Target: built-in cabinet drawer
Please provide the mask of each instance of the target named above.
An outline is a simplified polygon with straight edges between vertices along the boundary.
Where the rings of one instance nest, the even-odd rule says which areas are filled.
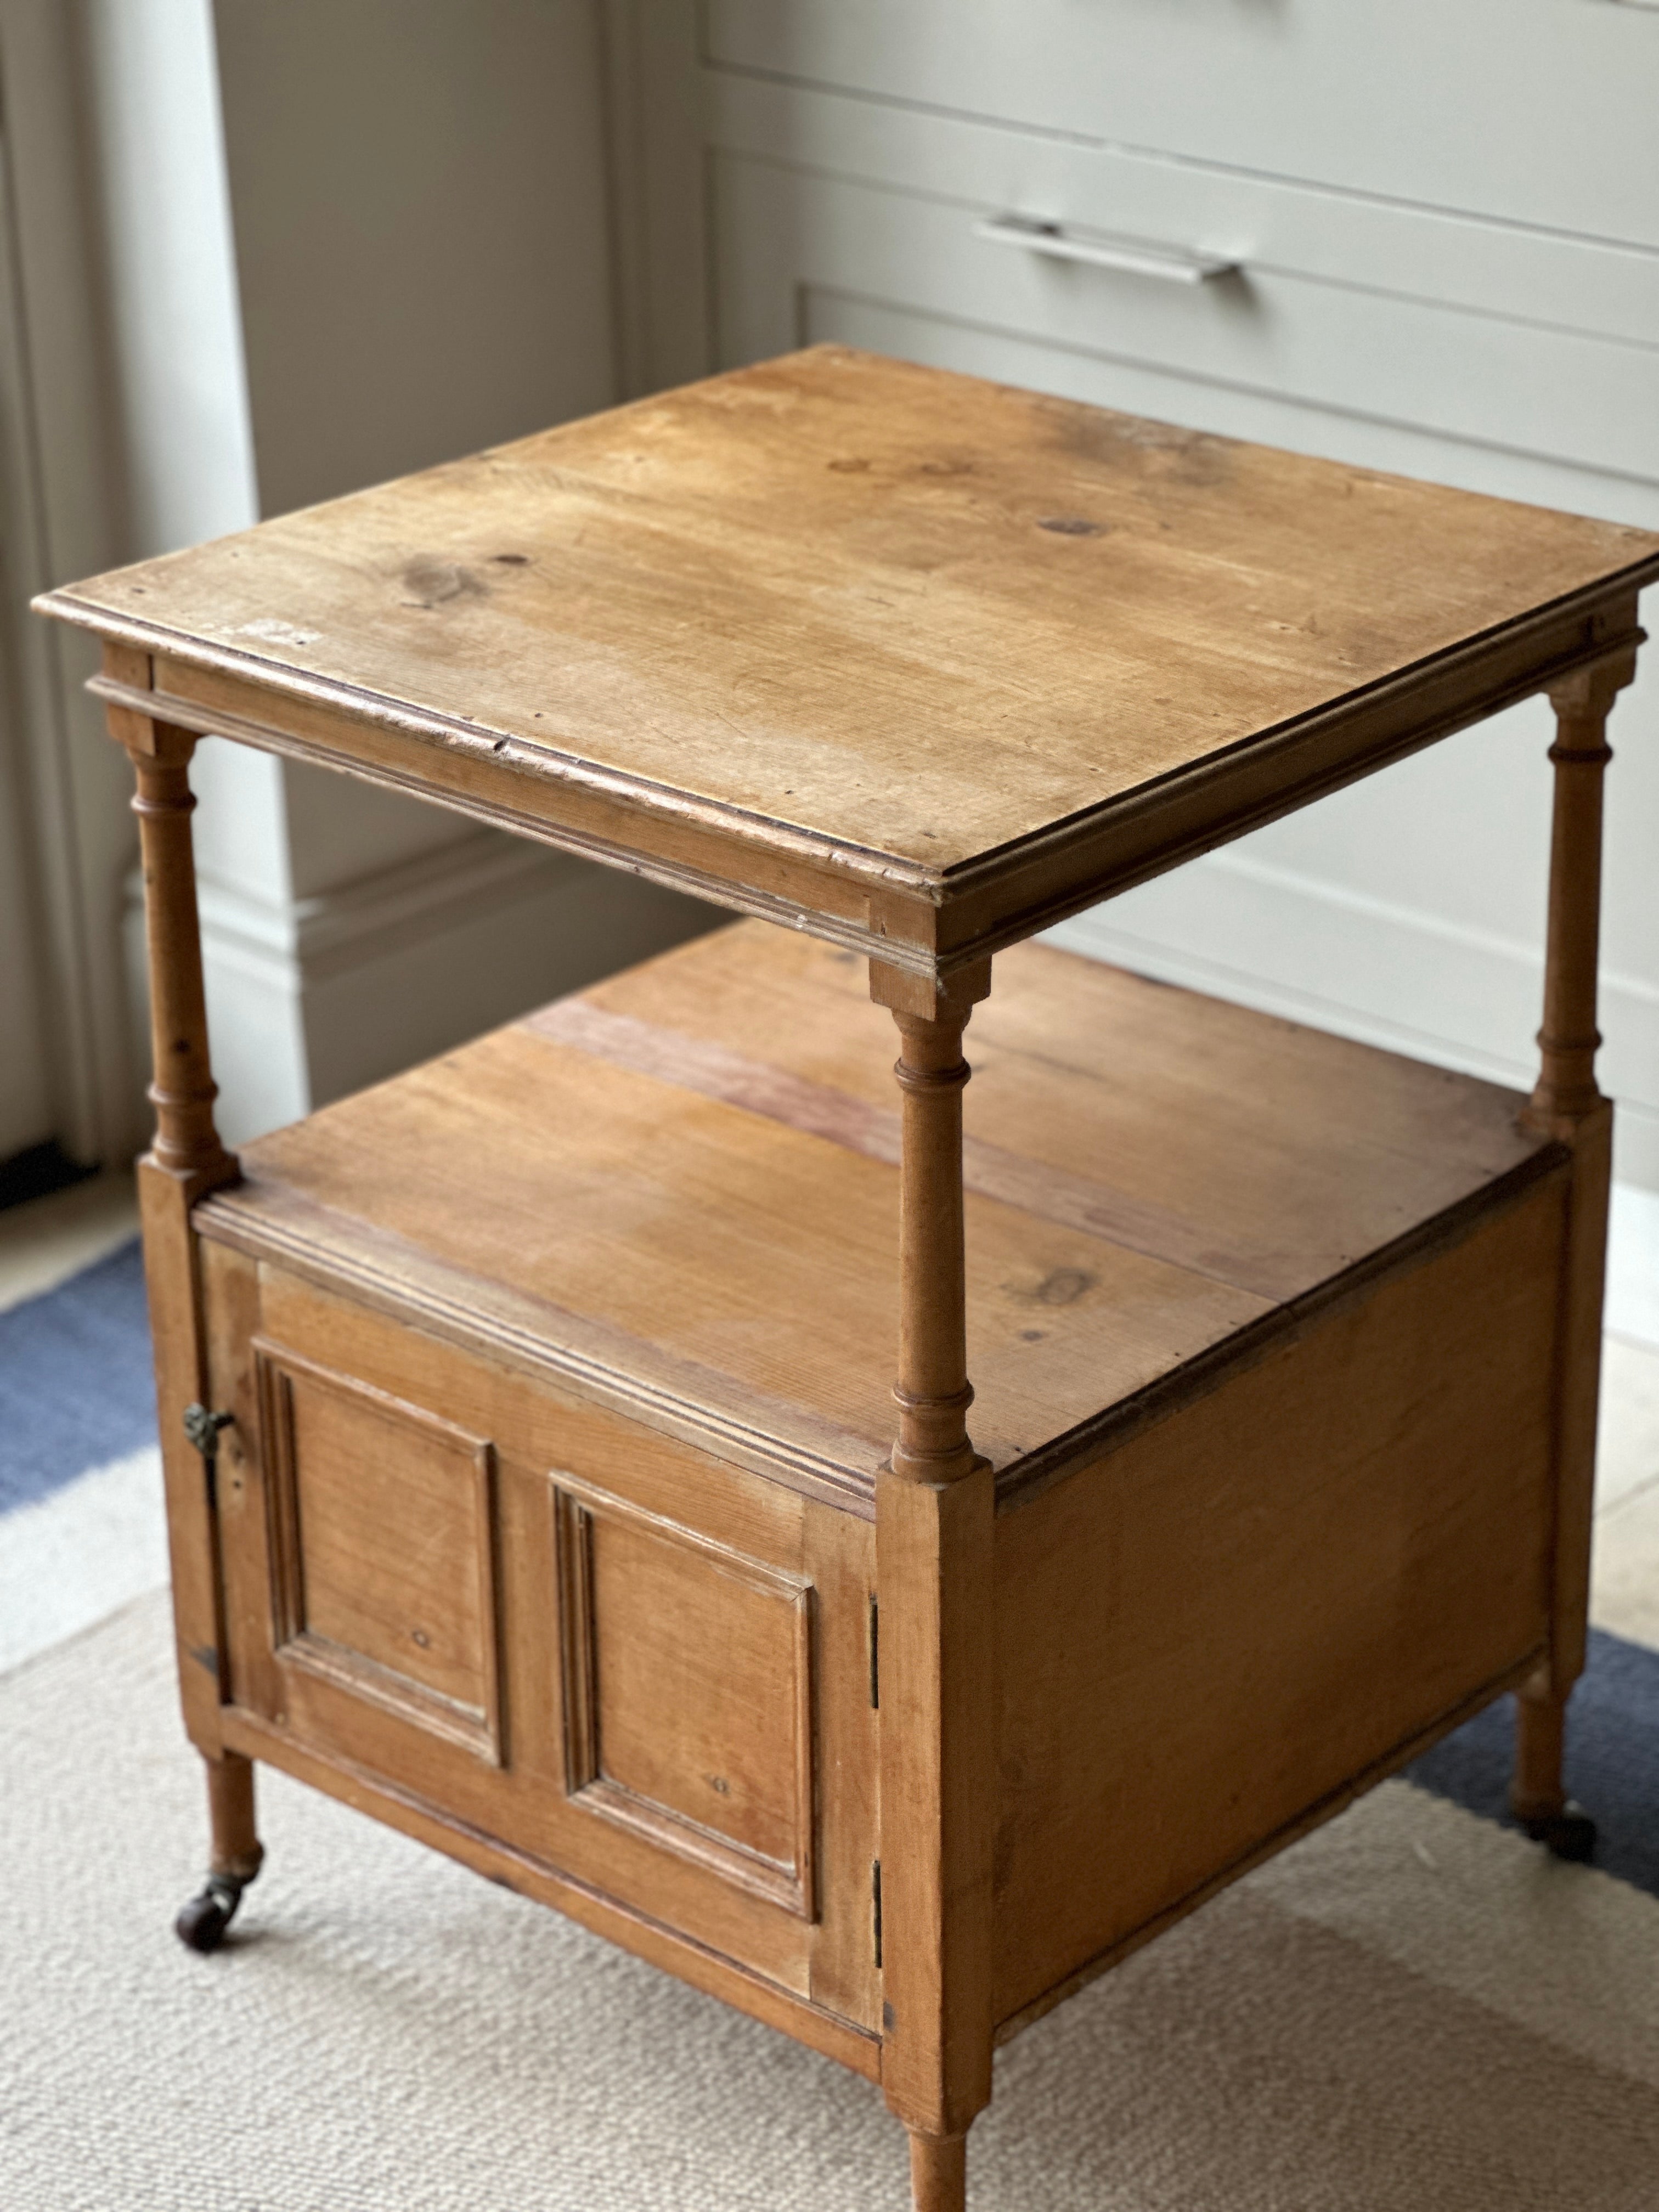
[[[595,1406],[562,1395],[248,1255],[204,1244],[216,1400],[234,1417],[220,1445],[219,1499],[231,1701],[307,1753],[362,1773],[866,2027],[876,2006],[869,1869],[877,1852],[869,1638],[874,1553],[871,1525]]]
[[[1399,197],[1366,198],[1310,183],[1168,157],[1146,149],[1085,142],[1062,133],[999,125],[708,67],[702,74],[702,127],[711,145],[811,173],[847,178],[961,204],[974,220],[992,212],[1048,221],[1083,237],[1114,235],[1237,263],[1247,281],[1279,274],[1659,347],[1659,252],[1416,204]]]
[[[1659,82],[1659,14],[1606,0],[1279,0],[1275,3],[1153,5],[1144,0],[705,0],[702,52],[714,66],[751,72],[1200,163],[1600,238],[1659,246],[1659,135],[1652,124]]]
[[[723,148],[711,157],[712,236],[719,359],[726,366],[823,338],[860,344],[1202,428],[1582,507],[1589,471],[1607,489],[1595,511],[1641,523],[1659,518],[1659,352],[1649,346],[1359,285],[1289,265],[1247,263],[1236,273],[1186,283],[1075,260],[985,234],[1006,200],[993,190],[976,199],[873,183]],[[1100,228],[1109,192],[1103,186],[1079,222],[1071,205],[1018,207],[1024,215],[1050,214],[1085,240]],[[1219,232],[1186,229],[1172,216],[1163,234],[1180,246],[1219,247]],[[987,182],[1006,172],[998,133],[982,132]],[[1147,189],[1120,228],[1157,233]],[[957,181],[969,182],[971,149],[963,148]]]
[[[1659,75],[1659,11],[1607,0],[1476,0],[1455,9],[1310,0],[1272,8],[951,0],[614,0],[621,125],[641,149],[624,197],[628,372],[641,390],[827,337],[1215,431],[1650,526],[1659,519],[1659,137],[1650,126]],[[1008,216],[1054,228],[1068,250],[1132,244],[1232,265],[1233,273],[1186,285],[1057,256],[1054,239],[997,241],[981,227]]]

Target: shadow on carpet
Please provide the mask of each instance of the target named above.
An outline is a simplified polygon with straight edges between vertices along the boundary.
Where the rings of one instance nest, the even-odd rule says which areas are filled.
[[[1659,1652],[1592,1630],[1587,1669],[1573,1693],[1568,1711],[1565,1769],[1568,1790],[1597,1822],[1598,1838],[1594,1863],[1601,1869],[1659,1898]],[[1506,1808],[1515,1734],[1512,1698],[1501,1698],[1404,1770],[1404,1778],[1486,1818],[1513,1827]]]

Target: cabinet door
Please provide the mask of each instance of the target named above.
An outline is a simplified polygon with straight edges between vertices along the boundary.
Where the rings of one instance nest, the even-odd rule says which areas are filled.
[[[210,1243],[206,1269],[219,1400],[235,1413],[222,1447],[220,1492],[231,1699],[310,1754],[374,1776],[433,1811],[641,1911],[862,2025],[874,2015],[869,1865],[876,1852],[866,1617],[873,1565],[867,1524],[667,1437]]]

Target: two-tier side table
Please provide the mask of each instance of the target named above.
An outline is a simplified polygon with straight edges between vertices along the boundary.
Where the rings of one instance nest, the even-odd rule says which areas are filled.
[[[141,1169],[185,1723],[209,1772],[212,1870],[180,1933],[210,1946],[258,1867],[252,1771],[264,1759],[574,1917],[876,2081],[908,2130],[921,2212],[963,2205],[965,2133],[990,2094],[993,2047],[1506,1690],[1519,1692],[1516,1813],[1546,1844],[1582,1855],[1594,1832],[1562,1795],[1562,1711],[1583,1656],[1610,1116],[1593,1077],[1603,722],[1635,663],[1637,589],[1659,574],[1659,538],[1217,439],[830,347],[716,379],[51,595],[46,611],[102,635],[109,726],[136,762],[149,918],[157,1137]],[[200,732],[316,762],[690,891],[750,917],[228,1155],[216,1136],[191,853],[187,761]],[[1540,1077],[1530,1099],[1026,943],[1048,925],[1539,691],[1559,717]],[[963,1136],[963,1029],[980,1002],[970,1134]]]

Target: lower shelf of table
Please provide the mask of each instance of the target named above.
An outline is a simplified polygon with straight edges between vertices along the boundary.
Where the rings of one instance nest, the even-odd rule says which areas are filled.
[[[200,1209],[207,1231],[490,1355],[590,1390],[603,1382],[620,1408],[832,1496],[865,1494],[890,1443],[897,1291],[897,1123],[892,1020],[870,1002],[864,965],[831,948],[756,922],[729,927],[254,1143],[243,1154],[245,1181]],[[965,1040],[975,1073],[965,1095],[968,1337],[975,1445],[1006,1469],[1349,1273],[1445,1235],[1448,1218],[1547,1169],[1554,1148],[1518,1124],[1519,1098],[1496,1087],[1127,975],[1039,944],[1005,954]]]

